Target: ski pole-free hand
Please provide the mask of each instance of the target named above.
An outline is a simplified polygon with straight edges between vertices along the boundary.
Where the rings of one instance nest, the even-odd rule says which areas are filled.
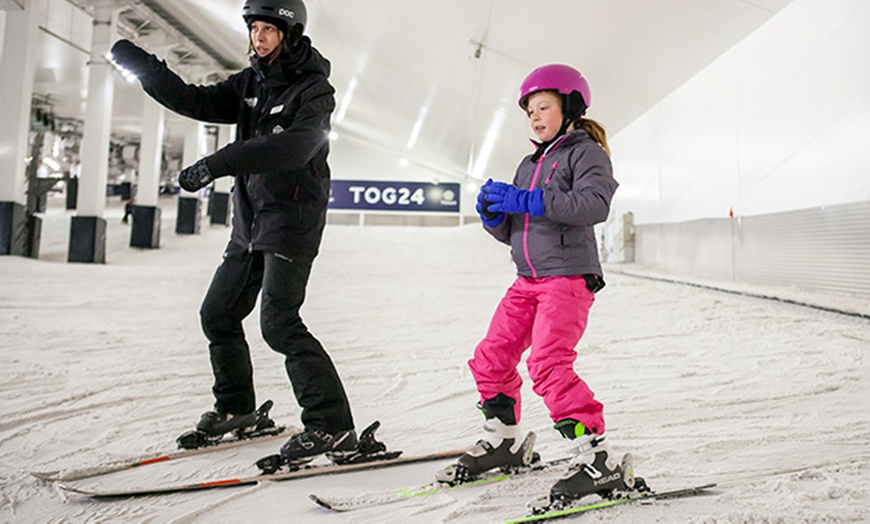
[[[532,216],[540,216],[544,215],[543,191],[539,188],[529,190],[519,189],[512,185],[501,182],[493,182],[487,191],[486,199],[493,203],[489,207],[490,211],[511,213],[512,214],[523,214],[528,213]]]
[[[116,42],[112,47],[110,51],[111,57],[114,62],[137,77],[141,78],[151,72],[160,67],[161,61],[154,55],[147,52],[129,40],[123,39]]]
[[[491,208],[493,202],[487,198],[487,192],[493,183],[492,179],[488,179],[481,187],[477,199],[477,204],[475,208],[481,218],[483,224],[489,227],[496,227],[504,221],[505,214],[493,211]]]
[[[195,192],[209,185],[215,179],[204,157],[190,166],[181,171],[178,178],[179,185],[185,190],[189,192]]]

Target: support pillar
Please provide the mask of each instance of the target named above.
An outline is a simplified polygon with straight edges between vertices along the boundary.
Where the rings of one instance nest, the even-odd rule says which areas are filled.
[[[213,225],[220,225],[229,226],[230,224],[232,211],[231,206],[231,194],[234,177],[224,177],[217,179],[214,183],[211,204],[211,212],[210,223]],[[220,126],[218,129],[218,135],[217,148],[219,149],[230,143],[234,134],[235,126]]]
[[[78,182],[78,177],[71,177],[66,181],[65,190],[65,210],[75,210],[77,206]]]
[[[120,193],[120,199],[125,202],[133,199],[134,195],[134,184],[132,180],[123,180],[118,186]]]
[[[81,174],[79,178],[77,215],[72,218],[70,236],[68,262],[105,263],[106,231],[105,211],[114,80],[114,72],[105,57],[115,39],[117,19],[113,0],[96,0],[90,60],[88,64],[88,90],[82,139],[80,151],[82,162]]]
[[[132,206],[132,222],[130,243],[130,247],[145,248],[158,248],[160,237],[161,209],[156,206],[148,206],[136,204]]]
[[[26,209],[27,195],[26,159],[29,155],[29,128],[39,21],[43,18],[47,0],[29,0],[22,9],[6,10],[0,71],[7,72],[0,75],[0,154],[0,255],[12,255],[37,257],[39,232],[31,229],[41,226],[41,220],[32,218],[32,210]]]
[[[27,227],[27,214],[25,206],[19,203],[11,201],[0,202],[0,255],[15,255],[24,256],[27,251],[27,239],[29,233]]]
[[[191,193],[183,189],[179,193],[176,228],[176,234],[200,234],[201,226],[202,202],[197,193]],[[189,121],[185,132],[182,162],[182,168],[188,167],[201,158],[205,143],[204,127],[200,122]]]
[[[132,221],[130,247],[147,248],[159,248],[160,219],[161,211],[158,206],[162,152],[162,147],[164,132],[164,108],[155,101],[149,97],[145,97],[143,120],[143,129],[139,152],[139,170],[135,204],[132,211]]]

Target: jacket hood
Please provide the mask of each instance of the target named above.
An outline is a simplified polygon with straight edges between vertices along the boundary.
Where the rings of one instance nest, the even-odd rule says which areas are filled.
[[[309,37],[303,36],[296,44],[287,51],[283,52],[274,63],[269,64],[267,57],[260,57],[255,54],[251,57],[251,67],[264,77],[268,77],[271,71],[279,67],[288,78],[291,73],[302,72],[321,74],[328,77],[331,71],[331,64],[312,44]]]

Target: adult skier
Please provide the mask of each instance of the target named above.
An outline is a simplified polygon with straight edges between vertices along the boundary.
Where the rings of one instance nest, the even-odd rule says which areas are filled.
[[[357,439],[348,398],[334,364],[318,340],[309,331],[299,315],[312,265],[317,255],[325,223],[330,181],[328,131],[335,104],[333,86],[329,84],[330,63],[313,47],[310,39],[303,35],[307,10],[301,0],[246,0],[241,14],[249,32],[249,66],[220,82],[205,86],[187,84],[163,62],[126,39],[118,41],[111,50],[114,61],[138,76],[145,92],[164,106],[186,117],[215,124],[237,124],[236,141],[195,162],[179,173],[179,185],[194,193],[219,177],[234,176],[232,234],[200,309],[201,325],[209,343],[215,405],[196,425],[197,430],[213,438],[255,426],[256,418],[252,363],[242,324],[261,296],[260,326],[264,339],[273,350],[284,355],[284,364],[299,405],[304,431],[292,436],[281,448],[281,456],[290,463],[307,461],[325,452],[336,458],[356,451]]]

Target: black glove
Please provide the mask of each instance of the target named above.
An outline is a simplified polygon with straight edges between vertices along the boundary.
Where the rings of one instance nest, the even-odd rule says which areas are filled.
[[[493,203],[489,200],[487,198],[488,191],[494,182],[490,179],[481,187],[478,195],[476,209],[483,223],[487,226],[492,227],[496,227],[504,221],[506,214],[497,212],[491,210],[490,207]]]
[[[487,193],[485,188],[481,188],[478,194],[476,209],[483,220],[492,220],[501,215],[502,213],[495,212],[490,210],[490,206],[494,204],[486,198]]]
[[[159,68],[161,63],[156,56],[147,52],[129,40],[123,39],[116,42],[112,47],[110,51],[113,61],[128,71],[140,78]]]
[[[206,158],[202,158],[190,166],[182,170],[178,177],[179,186],[189,192],[195,192],[209,185],[215,178],[212,174],[206,162]]]

